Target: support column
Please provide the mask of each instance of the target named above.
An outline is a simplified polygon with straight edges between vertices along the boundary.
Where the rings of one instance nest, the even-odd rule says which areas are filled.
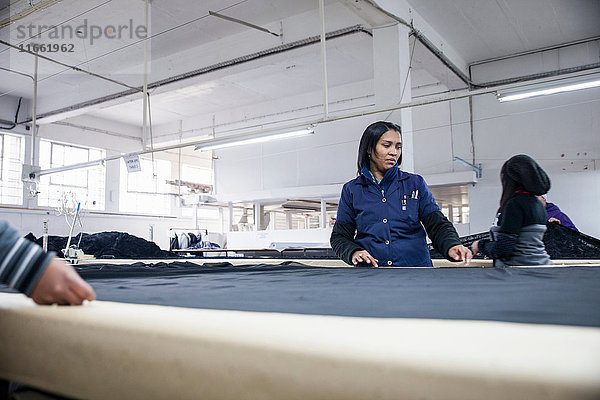
[[[228,228],[228,232],[231,232],[233,229],[233,209],[232,202],[228,202],[228,209],[229,219]]]
[[[224,211],[222,207],[220,207],[218,208],[219,216],[219,221],[220,233],[224,233],[225,231],[225,216]]]
[[[323,199],[321,199],[321,222],[320,227],[322,228],[326,228],[327,226],[327,222],[326,205],[326,201]]]
[[[105,181],[105,210],[109,212],[119,212],[120,188],[121,181],[120,170],[120,163],[123,162],[120,158],[116,160],[112,160],[105,163],[106,176]],[[107,158],[118,154],[116,152],[107,150],[106,154]]]
[[[373,29],[374,78],[375,100],[376,108],[410,102],[412,98],[411,92],[410,55],[409,28],[400,24]],[[402,130],[403,150],[403,161],[400,169],[410,172],[414,172],[413,133],[412,128],[412,109],[401,109],[391,113],[379,114],[378,118],[384,118],[401,126]]]
[[[254,206],[254,219],[255,231],[260,231],[261,221],[261,207],[260,203],[255,203]]]

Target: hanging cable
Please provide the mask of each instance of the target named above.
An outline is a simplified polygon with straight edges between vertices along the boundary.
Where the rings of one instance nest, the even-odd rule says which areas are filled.
[[[14,119],[14,122],[11,123],[11,126],[8,127],[0,126],[0,130],[1,129],[11,130],[15,128],[17,124],[19,111],[21,106],[22,98],[21,96],[18,101],[18,104]]]
[[[401,104],[402,102],[406,87],[407,87],[408,81],[412,67],[412,64],[414,52],[416,45],[416,41],[417,40],[413,41],[413,45],[410,56],[409,60],[409,64],[403,86],[399,102],[396,104]],[[395,110],[390,111],[390,112],[385,119],[387,121],[390,117],[396,110]]]
[[[155,180],[156,176],[155,169],[154,157],[153,136],[152,125],[151,110],[150,97],[150,93],[146,93],[147,95],[148,107],[147,111],[148,115],[149,123],[150,145],[151,149],[151,157],[153,173],[153,177]]]

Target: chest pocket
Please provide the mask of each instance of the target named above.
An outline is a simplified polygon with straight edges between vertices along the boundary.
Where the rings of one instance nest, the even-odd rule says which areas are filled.
[[[419,203],[419,199],[410,198],[410,194],[408,194],[406,200],[403,194],[400,195],[398,211],[399,215],[399,219],[405,221],[409,221],[415,223],[419,221],[418,208]]]

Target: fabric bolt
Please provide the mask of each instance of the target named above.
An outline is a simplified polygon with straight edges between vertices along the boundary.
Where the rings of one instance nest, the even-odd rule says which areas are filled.
[[[344,185],[338,207],[337,218],[330,241],[333,249],[339,257],[347,263],[352,265],[351,256],[355,250],[365,249],[383,265],[411,267],[432,265],[426,242],[426,232],[421,223],[431,214],[440,211],[429,189],[421,176],[402,171],[398,168],[391,168],[384,176],[381,182],[387,190],[378,185],[367,171]],[[437,231],[433,229],[428,230],[435,246],[443,242],[448,248],[436,248],[443,254],[447,254],[449,248],[461,243],[455,230],[451,228]],[[442,219],[432,220],[431,228],[436,224],[445,224],[447,220],[443,215]],[[441,236],[446,240],[436,240],[436,233]],[[451,226],[448,220],[446,225]]]
[[[6,221],[0,220],[0,283],[24,293],[30,296],[47,266],[55,255],[54,253],[45,253],[40,246],[24,238],[20,237],[19,233]]]
[[[562,267],[498,268],[334,268],[314,267],[292,262],[270,265],[265,264],[234,266],[228,263],[218,263],[198,265],[190,262],[120,265],[100,264],[76,265],[77,272],[93,286],[99,300],[212,309],[387,318],[418,318],[484,320],[529,323],[589,326],[600,327],[600,267],[582,266]]]
[[[190,245],[190,238],[188,234],[189,233],[182,232],[178,234],[179,249],[187,249]]]
[[[176,234],[172,234],[170,237],[170,241],[169,250],[178,250],[179,248],[179,244],[178,239]]]

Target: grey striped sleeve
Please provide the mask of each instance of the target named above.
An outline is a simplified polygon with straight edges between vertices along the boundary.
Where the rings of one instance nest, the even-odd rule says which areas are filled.
[[[38,281],[48,264],[54,256],[54,253],[46,253],[36,244],[21,237],[17,231],[5,221],[0,221],[0,283],[5,284],[13,288],[30,296]]]

